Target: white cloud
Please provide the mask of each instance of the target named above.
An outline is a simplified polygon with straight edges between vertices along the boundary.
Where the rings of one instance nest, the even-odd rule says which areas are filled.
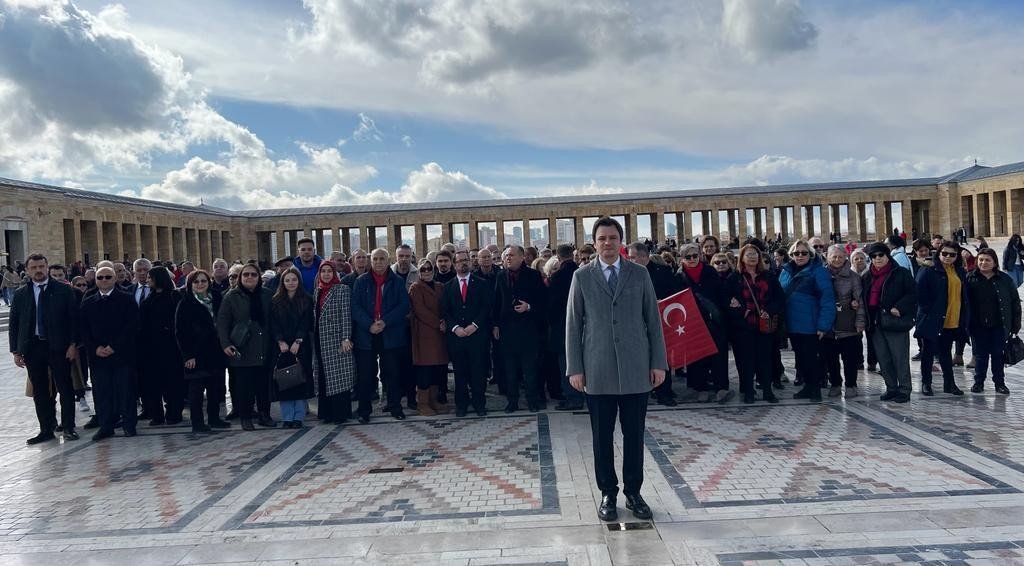
[[[401,138],[402,143],[406,146],[404,147],[410,148],[414,147],[415,143],[412,137],[408,135],[403,135]]]
[[[727,43],[743,51],[746,56],[755,60],[774,57],[781,54],[802,50],[812,47],[818,35],[818,28],[807,20],[797,0],[723,0],[722,33]]]
[[[360,119],[360,124],[352,134],[352,139],[358,141],[383,141],[383,135],[377,127],[373,119],[360,111],[358,115]]]

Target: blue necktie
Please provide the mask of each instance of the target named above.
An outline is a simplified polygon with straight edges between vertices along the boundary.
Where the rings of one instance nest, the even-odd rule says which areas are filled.
[[[607,282],[610,289],[614,295],[617,285],[618,279],[615,265],[612,265],[607,268],[611,271],[610,272]]]

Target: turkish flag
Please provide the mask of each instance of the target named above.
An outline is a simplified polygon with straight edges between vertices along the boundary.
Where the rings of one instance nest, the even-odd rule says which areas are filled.
[[[718,353],[718,349],[702,317],[695,297],[691,289],[686,289],[658,302],[669,367],[673,369],[686,366],[704,358]]]

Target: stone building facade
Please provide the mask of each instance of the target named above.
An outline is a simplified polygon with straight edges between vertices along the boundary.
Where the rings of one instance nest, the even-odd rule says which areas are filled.
[[[751,235],[792,238],[840,233],[844,239],[867,241],[899,229],[908,232],[949,234],[962,225],[971,236],[1004,236],[1020,231],[1024,218],[1024,162],[994,167],[973,166],[943,177],[896,180],[784,185],[460,202],[418,203],[243,211],[232,211],[206,206],[187,206],[0,179],[0,251],[11,264],[32,252],[41,252],[57,261],[146,258],[178,261],[189,259],[208,267],[214,258],[271,260],[294,253],[295,243],[302,236],[312,237],[321,251],[395,246],[399,241],[409,242],[420,255],[450,240],[474,249],[485,245],[583,243],[589,240],[588,229],[597,217],[608,214],[623,221],[629,242],[645,236],[660,242],[670,236],[680,240],[711,232],[723,238]]]

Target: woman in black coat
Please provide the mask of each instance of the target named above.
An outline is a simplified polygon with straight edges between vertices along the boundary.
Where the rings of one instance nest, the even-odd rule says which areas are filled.
[[[150,426],[181,424],[184,406],[185,388],[182,359],[175,336],[175,315],[180,297],[174,286],[171,274],[165,267],[154,267],[149,274],[149,283],[152,293],[140,304],[140,349],[139,354],[140,380],[145,413],[151,417]]]
[[[1008,395],[1009,391],[1005,384],[1003,350],[1006,341],[1021,330],[1021,306],[1016,283],[1007,273],[1000,270],[997,253],[989,247],[979,251],[977,258],[977,268],[967,276],[967,291],[969,302],[972,306],[969,326],[975,361],[974,385],[970,388],[973,393],[983,393],[987,370],[991,364],[992,380],[998,393]]]
[[[932,366],[936,355],[943,372],[943,392],[955,395],[964,395],[955,382],[951,349],[957,339],[967,339],[967,329],[970,318],[970,305],[967,294],[966,274],[962,266],[961,247],[954,242],[944,241],[939,248],[938,255],[933,267],[920,270],[917,277],[918,312],[915,337],[923,339],[923,349],[921,357],[922,394],[928,396],[934,395],[932,388]],[[949,296],[955,297],[953,301],[948,300]]]
[[[275,369],[284,368],[298,364],[304,378],[304,382],[282,389],[274,379],[271,384],[271,400],[279,402],[284,428],[301,428],[307,411],[307,400],[315,396],[312,357],[313,302],[303,287],[301,273],[293,266],[280,275],[280,284],[273,297],[271,307],[271,325],[276,357]]]
[[[211,286],[212,278],[205,270],[195,270],[188,275],[175,316],[175,336],[183,360],[184,378],[187,384],[192,431],[196,433],[208,433],[213,428],[231,428],[230,424],[220,418],[220,405],[225,399],[226,392],[224,378],[226,358],[219,346],[215,321],[223,297]],[[203,418],[203,406],[204,390],[206,395],[207,424]]]
[[[871,264],[868,270],[861,276],[863,300],[867,306],[867,338],[873,346],[879,368],[886,385],[886,393],[881,396],[881,400],[902,403],[909,402],[912,388],[909,354],[909,332],[914,323],[913,313],[917,310],[917,287],[910,271],[897,265],[891,257],[891,252],[886,244],[878,242],[870,245],[867,249]]]
[[[760,248],[751,244],[745,244],[739,253],[739,272],[733,283],[735,288],[733,293],[739,303],[731,303],[730,310],[737,321],[733,328],[733,341],[734,355],[744,403],[750,404],[756,401],[755,378],[763,391],[764,400],[770,403],[779,403],[771,387],[774,377],[774,363],[779,347],[776,335],[777,329],[769,329],[770,321],[778,321],[785,309],[785,296],[776,275],[769,267]]]
[[[697,401],[702,402],[725,402],[732,398],[735,393],[729,390],[728,367],[728,345],[727,322],[725,317],[733,289],[728,289],[725,282],[711,266],[701,261],[701,252],[695,244],[685,244],[681,251],[682,260],[680,268],[676,275],[679,290],[692,289],[706,324],[718,348],[718,353],[690,364],[686,369],[687,385],[698,392]]]

